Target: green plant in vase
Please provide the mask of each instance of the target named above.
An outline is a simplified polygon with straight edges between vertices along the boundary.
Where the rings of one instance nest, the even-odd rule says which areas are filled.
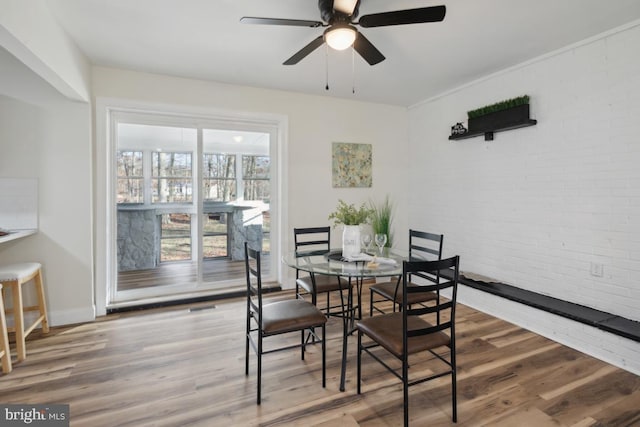
[[[360,225],[368,222],[374,210],[367,208],[365,204],[361,204],[360,208],[356,208],[354,204],[348,204],[340,199],[337,206],[336,210],[329,215],[328,219],[334,221],[334,226],[341,225]]]
[[[358,209],[352,204],[348,204],[342,200],[339,200],[336,210],[330,214],[328,218],[334,221],[334,226],[343,224],[342,247],[342,256],[348,258],[360,254],[361,248],[360,225],[368,222],[373,212],[364,203]]]
[[[385,247],[392,247],[393,241],[392,225],[393,217],[393,205],[388,195],[385,199],[381,204],[377,204],[371,200],[370,204],[372,212],[371,219],[371,225],[374,234],[385,234],[387,237]]]

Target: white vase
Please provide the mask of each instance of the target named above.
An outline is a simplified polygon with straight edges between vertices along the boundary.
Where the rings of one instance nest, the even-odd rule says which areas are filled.
[[[361,253],[360,234],[360,225],[344,225],[343,229],[342,244],[342,257],[349,257]]]

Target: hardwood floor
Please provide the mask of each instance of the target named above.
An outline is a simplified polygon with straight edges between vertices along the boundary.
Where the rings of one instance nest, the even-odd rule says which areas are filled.
[[[363,358],[363,394],[356,395],[355,336],[350,338],[346,392],[338,392],[341,346],[341,322],[333,317],[328,323],[327,366],[327,388],[321,388],[320,346],[310,346],[304,362],[297,350],[268,354],[263,359],[263,398],[261,406],[256,405],[256,359],[252,352],[250,376],[244,376],[244,299],[234,299],[192,305],[110,315],[88,324],[53,328],[49,334],[32,333],[27,343],[27,360],[15,364],[12,374],[0,375],[0,403],[70,403],[72,426],[395,426],[402,424],[402,393],[399,381],[370,358]],[[508,323],[459,304],[458,309],[458,426],[640,426],[640,377],[602,362]],[[450,385],[448,377],[410,388],[410,419],[413,426],[450,426],[451,422]],[[415,360],[410,367],[414,373],[433,368],[429,361]],[[292,297],[291,292],[283,292],[277,298]]]

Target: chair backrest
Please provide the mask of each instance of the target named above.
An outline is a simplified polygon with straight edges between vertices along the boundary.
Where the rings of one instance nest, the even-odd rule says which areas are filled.
[[[330,249],[330,226],[324,227],[294,228],[294,241],[296,253],[327,253]]]
[[[435,234],[411,229],[409,232],[409,261],[421,261],[440,260],[442,256],[443,238],[444,238],[442,234]]]
[[[249,247],[247,242],[244,243],[245,257],[245,263],[247,290],[247,310],[256,314],[258,323],[260,324],[262,316],[262,293],[261,270],[261,252],[253,249]]]
[[[434,261],[403,261],[403,301],[402,306],[404,338],[404,348],[407,348],[407,338],[449,330],[449,336],[455,346],[455,311],[457,296],[457,289],[459,273],[459,255],[450,258]],[[435,292],[439,293],[446,289],[451,289],[451,298],[446,301],[442,298],[438,298],[433,305],[426,306],[416,305],[412,306],[408,304],[408,295],[414,293]],[[438,320],[429,327],[407,331],[408,319],[414,316],[423,316],[434,314]],[[426,283],[419,286],[406,286],[412,281],[418,280],[423,279]],[[432,277],[436,277],[436,281],[432,281]]]

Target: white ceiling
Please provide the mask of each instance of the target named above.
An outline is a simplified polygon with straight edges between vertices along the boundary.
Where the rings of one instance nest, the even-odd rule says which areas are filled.
[[[295,66],[283,66],[283,62],[321,33],[324,28],[248,25],[238,22],[242,16],[319,20],[320,14],[315,0],[47,0],[53,14],[93,64],[256,87],[278,89],[398,105],[409,106],[489,74],[640,19],[640,0],[394,0],[361,0],[360,15],[443,4],[448,8],[444,22],[359,29],[387,58],[381,63],[371,67],[357,55],[353,74],[351,51],[328,53],[329,91],[325,90],[327,67],[327,52],[322,46]],[[637,54],[637,47],[633,47],[629,54]]]

